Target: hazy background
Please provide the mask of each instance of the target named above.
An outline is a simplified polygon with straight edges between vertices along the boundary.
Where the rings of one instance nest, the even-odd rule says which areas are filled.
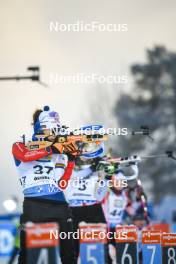
[[[46,89],[36,83],[28,82],[0,82],[0,118],[1,124],[0,159],[1,165],[0,182],[0,213],[3,209],[1,202],[12,194],[21,195],[16,171],[11,154],[11,144],[24,133],[29,133],[32,112],[37,108],[47,104],[60,113],[62,121],[73,126],[90,120],[90,105],[96,109],[97,105],[93,103],[98,90],[100,98],[105,89],[115,89],[115,93],[104,102],[98,102],[106,105],[105,111],[110,117],[106,122],[106,127],[110,123],[116,126],[116,122],[111,117],[111,108],[114,97],[118,95],[122,89],[129,89],[133,83],[128,71],[129,67],[132,63],[144,61],[144,49],[160,43],[165,45],[172,50],[176,50],[176,35],[174,31],[176,24],[175,16],[176,4],[174,0],[165,1],[125,0],[109,0],[104,1],[96,0],[84,1],[80,0],[70,1],[51,0],[25,1],[20,0],[6,1],[1,0],[0,5],[0,75],[10,75],[24,73],[27,66],[34,65],[40,65],[42,80],[48,83],[50,73],[57,73],[61,75],[74,74],[80,72],[105,74],[128,74],[128,85],[114,87],[103,85],[77,85],[73,84],[53,85],[50,89]],[[61,23],[75,23],[79,20],[89,23],[96,20],[105,23],[128,24],[128,32],[50,32],[49,27],[50,21],[57,21]],[[92,122],[101,122],[103,113],[98,116],[92,117]]]

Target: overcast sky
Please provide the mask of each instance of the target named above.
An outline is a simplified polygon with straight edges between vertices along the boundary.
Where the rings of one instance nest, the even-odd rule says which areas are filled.
[[[21,0],[8,0],[0,2],[0,59],[0,75],[25,73],[26,66],[37,65],[41,66],[41,74],[42,80],[48,83],[50,74],[66,75],[80,73],[96,73],[104,75],[112,74],[121,75],[128,74],[129,65],[135,62],[145,61],[144,50],[156,44],[163,44],[169,49],[176,50],[175,18],[176,4],[175,0],[162,1],[158,0],[153,1],[139,0],[76,0],[72,1],[48,0],[27,1]],[[62,121],[73,126],[79,123],[85,123],[89,114],[91,102],[95,100],[95,94],[100,93],[112,88],[105,85],[97,89],[97,84],[52,84],[49,90],[35,83],[27,82],[0,82],[1,93],[0,100],[1,140],[0,145],[1,149],[0,154],[1,167],[0,182],[0,212],[2,211],[1,202],[12,194],[20,194],[20,189],[11,153],[11,144],[24,133],[29,133],[32,112],[37,108],[47,104],[60,113]],[[117,24],[127,24],[128,32],[51,32],[49,27],[51,20],[63,24],[75,23],[80,20],[87,24],[96,21],[106,24],[110,23]],[[98,102],[106,105],[105,110],[109,116],[111,112],[112,102],[109,98],[104,102]],[[114,99],[119,94],[121,87],[116,86],[115,94],[111,95]],[[122,89],[126,89],[132,85],[131,79],[128,75],[128,84]],[[93,122],[102,120],[102,112],[100,117],[92,118]]]

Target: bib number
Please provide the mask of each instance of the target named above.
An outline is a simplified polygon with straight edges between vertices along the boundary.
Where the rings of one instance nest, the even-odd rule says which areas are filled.
[[[47,166],[37,165],[33,167],[34,171],[34,173],[40,175],[46,173],[46,174],[50,174],[50,173],[53,169],[53,167],[49,166]]]

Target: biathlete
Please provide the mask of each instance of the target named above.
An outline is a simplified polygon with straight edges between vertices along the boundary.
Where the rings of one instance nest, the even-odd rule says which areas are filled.
[[[61,189],[60,182],[64,180],[64,181],[68,182],[71,176],[75,164],[74,160],[79,151],[74,143],[70,143],[63,154],[61,153],[57,143],[55,141],[55,136],[48,133],[52,129],[61,127],[60,121],[58,113],[54,111],[50,111],[49,107],[44,107],[44,109],[35,111],[33,118],[34,132],[32,140],[37,140],[37,135],[47,135],[44,139],[46,141],[52,142],[52,145],[46,148],[29,150],[23,142],[17,142],[13,144],[12,151],[14,157],[17,170],[18,170],[20,183],[23,189],[24,198],[23,207],[23,211],[20,220],[22,227],[28,222],[39,223],[58,222],[60,231],[65,233],[72,232],[72,220],[71,213],[62,188]],[[61,239],[60,244],[60,251],[62,264],[71,264],[76,263],[75,259],[72,239]],[[21,243],[20,247],[19,264],[26,264],[25,233],[23,227],[20,236]]]
[[[67,188],[69,204],[72,211],[73,219],[74,232],[78,232],[80,222],[93,223],[101,223],[106,224],[105,216],[102,208],[101,201],[97,201],[96,192],[95,188],[99,178],[98,173],[94,164],[94,160],[102,155],[104,150],[103,144],[95,145],[95,149],[91,151],[93,152],[86,153],[77,158],[75,169],[74,169],[70,186]],[[78,259],[79,253],[79,239],[75,239],[75,251]],[[90,149],[90,143],[88,147]]]
[[[110,176],[112,180],[112,187],[109,188],[109,192],[105,200],[105,208],[107,208],[107,219],[109,230],[111,233],[111,237],[109,240],[109,254],[111,258],[108,263],[108,264],[113,263],[111,262],[115,260],[115,241],[114,237],[115,231],[117,225],[121,225],[125,223],[126,210],[128,205],[129,201],[127,193],[128,181],[131,179],[135,180],[134,179],[138,177],[138,168],[136,164],[132,164],[131,167],[133,171],[133,175],[129,176],[125,176],[123,170],[119,169],[115,170],[114,175]]]

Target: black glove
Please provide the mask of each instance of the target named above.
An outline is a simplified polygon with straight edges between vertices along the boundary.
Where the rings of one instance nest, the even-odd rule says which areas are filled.
[[[99,164],[100,166],[99,161],[102,159],[98,157],[94,159],[91,167],[92,171],[94,171],[94,172],[98,170],[99,170]]]
[[[112,165],[106,165],[104,168],[105,173],[107,173],[107,175],[111,175],[112,176],[115,172],[115,167]]]
[[[70,154],[72,153],[67,153],[68,161],[75,161],[76,157],[77,156]]]
[[[77,147],[76,143],[71,142],[71,143],[64,145],[64,155],[65,153],[68,157],[69,162],[70,161],[74,161],[79,154],[78,145]]]
[[[107,180],[111,180],[112,176],[112,174],[106,174],[105,179]]]
[[[59,147],[59,143],[53,143],[51,146],[51,147],[53,154],[61,154],[62,152]]]

